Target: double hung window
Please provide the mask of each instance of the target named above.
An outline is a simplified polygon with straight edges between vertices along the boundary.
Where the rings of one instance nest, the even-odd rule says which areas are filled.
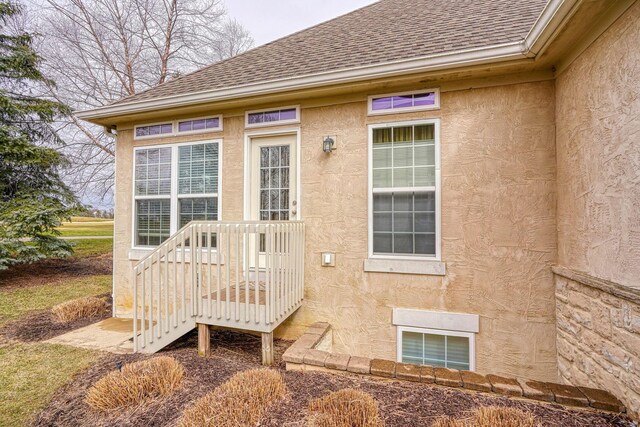
[[[139,247],[157,246],[180,228],[194,220],[217,220],[219,216],[219,178],[220,168],[219,155],[220,141],[167,145],[155,147],[143,147],[135,149],[135,182],[134,187],[135,209],[134,244]]]
[[[377,256],[439,257],[438,229],[439,175],[438,152],[438,121],[426,121],[376,125],[370,125],[370,219],[369,229],[371,255]]]

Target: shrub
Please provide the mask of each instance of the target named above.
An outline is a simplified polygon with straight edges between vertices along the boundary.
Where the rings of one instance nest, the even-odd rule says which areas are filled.
[[[332,393],[324,397],[315,400],[310,403],[309,409],[312,413],[308,423],[309,427],[350,427],[354,426],[363,427],[383,427],[384,423],[379,414],[378,404],[372,396],[364,392],[353,389],[344,389]]]
[[[520,409],[490,406],[488,407],[480,407],[473,411],[472,416],[468,419],[458,419],[451,417],[443,417],[436,420],[431,427],[539,427],[540,425],[531,413],[525,412]]]
[[[286,387],[282,375],[276,371],[268,369],[254,369],[236,374],[226,382],[196,401],[193,405],[186,409],[178,423],[178,427],[252,427],[256,425],[268,407],[274,402],[283,398],[286,393]]]
[[[92,297],[84,297],[64,302],[53,307],[52,312],[54,316],[59,323],[66,323],[75,321],[80,319],[92,317],[98,315],[107,308],[107,303],[105,299],[91,296]]]
[[[88,391],[85,401],[91,407],[100,411],[107,411],[123,407],[135,405],[147,400],[168,395],[180,386],[184,373],[184,367],[172,357],[162,356],[125,365],[121,371],[113,371],[98,381]]]

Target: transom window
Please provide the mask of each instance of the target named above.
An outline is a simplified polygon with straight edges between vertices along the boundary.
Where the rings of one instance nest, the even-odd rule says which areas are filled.
[[[428,110],[439,108],[439,89],[430,89],[428,90],[418,91],[384,95],[378,95],[370,96],[368,102],[369,110],[369,114],[381,114],[408,111]]]
[[[370,222],[369,226],[370,254],[374,256],[406,256],[439,257],[438,214],[439,163],[437,154],[438,148],[438,121],[427,121],[377,125],[370,126]]]
[[[138,138],[150,137],[159,136],[169,135],[173,133],[173,125],[170,121],[169,123],[157,124],[152,125],[136,126],[135,131],[135,137]]]
[[[148,139],[172,136],[184,134],[189,134],[218,131],[222,130],[223,119],[221,115],[197,118],[172,121],[167,121],[166,123],[137,125],[134,129],[134,139]]]
[[[461,370],[475,370],[474,356],[475,338],[473,333],[400,327],[398,331],[399,347],[400,352],[398,360],[407,363],[422,365],[430,365],[436,367],[442,367]]]
[[[294,123],[299,121],[299,107],[284,107],[284,108],[260,111],[251,111],[246,113],[246,126],[249,127],[261,126],[275,124]]]
[[[194,220],[217,220],[219,216],[219,141],[166,145],[161,147],[135,148],[135,246],[157,246],[180,228]]]

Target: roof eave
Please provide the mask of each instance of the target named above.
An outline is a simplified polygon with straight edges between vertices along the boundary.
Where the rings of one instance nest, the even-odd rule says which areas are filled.
[[[567,19],[572,15],[576,8],[583,0],[550,0],[533,27],[523,41],[496,45],[473,49],[451,52],[411,59],[340,70],[231,87],[106,106],[75,113],[76,117],[90,122],[123,115],[199,104],[207,102],[222,101],[245,97],[263,95],[286,91],[306,89],[328,85],[355,82],[375,78],[391,77],[397,75],[503,62],[521,59],[532,59],[541,53],[549,44]]]

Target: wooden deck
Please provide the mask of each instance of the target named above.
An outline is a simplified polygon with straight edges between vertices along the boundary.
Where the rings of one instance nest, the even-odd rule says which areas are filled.
[[[247,296],[249,304],[255,304],[256,295],[255,292],[255,282],[251,281],[249,283],[249,294],[247,295],[247,291],[246,282],[242,282],[239,287],[232,285],[229,289],[229,298],[227,298],[227,289],[221,289],[220,294],[220,301],[225,302],[228,300],[231,303],[239,302],[242,304],[247,302]],[[257,283],[259,287],[258,292],[258,304],[262,306],[266,306],[266,294],[263,280]],[[218,294],[216,290],[210,294],[212,302],[218,300]],[[208,301],[208,295],[204,293],[203,298]]]

